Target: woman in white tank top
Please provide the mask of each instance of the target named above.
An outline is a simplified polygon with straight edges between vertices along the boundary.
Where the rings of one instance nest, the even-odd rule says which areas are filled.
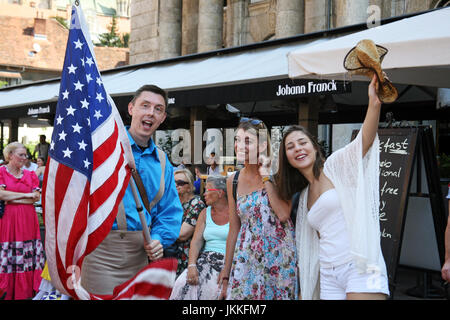
[[[276,180],[281,199],[290,199],[295,192],[301,192],[297,213],[296,234],[299,267],[301,295],[303,299],[370,299],[384,299],[389,295],[385,264],[381,251],[378,213],[379,207],[378,184],[379,154],[377,133],[381,103],[376,93],[378,84],[374,76],[368,88],[369,103],[364,123],[356,139],[348,145],[332,154],[326,161],[321,153],[320,146],[311,134],[301,126],[293,126],[287,130],[280,145],[279,170]]]

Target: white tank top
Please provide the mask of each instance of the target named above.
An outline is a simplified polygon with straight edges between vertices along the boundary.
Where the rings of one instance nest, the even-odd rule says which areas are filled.
[[[335,189],[329,189],[320,195],[307,214],[307,220],[313,229],[319,232],[320,236],[320,249],[319,258],[321,267],[325,267],[338,266],[351,261],[350,248],[350,240],[341,206],[339,200],[338,195]]]

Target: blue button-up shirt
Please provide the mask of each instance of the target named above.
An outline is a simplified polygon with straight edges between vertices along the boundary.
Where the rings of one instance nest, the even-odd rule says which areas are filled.
[[[152,208],[150,215],[143,205],[143,209],[147,220],[147,224],[152,227],[150,233],[152,240],[159,240],[165,248],[170,245],[178,238],[181,226],[183,211],[176,188],[173,170],[173,168],[166,155],[165,176],[165,187],[164,194],[160,201]],[[161,165],[158,156],[157,148],[152,139],[149,140],[149,146],[143,152],[128,132],[128,135],[137,170],[144,184],[149,202],[153,200],[158,191],[160,186],[161,170]],[[134,198],[130,186],[127,187],[123,200],[127,223],[127,229],[133,231],[142,230],[142,227]],[[117,230],[117,222],[115,221],[113,226],[113,230]]]

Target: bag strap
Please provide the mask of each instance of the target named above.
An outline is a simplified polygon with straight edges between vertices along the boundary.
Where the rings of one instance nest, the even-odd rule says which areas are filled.
[[[160,149],[157,146],[158,156],[160,161],[161,167],[161,172],[160,187],[157,194],[156,194],[154,198],[150,204],[150,209],[152,209],[155,204],[160,201],[164,193],[165,187],[165,174],[166,156],[164,152]]]
[[[137,187],[142,199],[144,205],[148,212],[150,213],[155,204],[161,199],[164,193],[165,185],[165,176],[164,178],[166,160],[165,153],[157,147],[158,155],[161,165],[161,171],[160,186],[158,191],[153,200],[149,204],[149,202],[145,188],[141,178],[137,170],[132,170],[132,175],[136,183]]]
[[[159,159],[161,164],[161,172],[160,187],[157,193],[151,203],[149,203],[148,196],[141,178],[139,174],[135,169],[131,172],[146,210],[150,213],[155,204],[161,199],[164,193],[165,187],[165,170],[166,160],[165,153],[161,149],[157,148],[158,154]],[[119,203],[117,219],[118,226],[118,230],[127,230],[125,210],[124,209],[123,202]]]
[[[233,197],[236,203],[237,189],[238,179],[240,172],[241,171],[237,171],[235,174],[235,175],[233,179]]]

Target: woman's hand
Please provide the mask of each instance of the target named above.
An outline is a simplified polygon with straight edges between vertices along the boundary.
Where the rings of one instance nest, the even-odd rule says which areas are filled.
[[[224,300],[226,297],[227,290],[228,286],[228,282],[229,278],[226,274],[224,270],[222,270],[218,277],[218,281],[217,282],[219,286],[220,289],[221,287],[221,291],[218,300]]]
[[[193,266],[188,267],[187,275],[187,279],[186,280],[188,284],[193,285],[198,285],[199,281],[198,283],[199,274],[196,266],[195,265],[191,265]]]
[[[258,170],[261,177],[270,176],[271,172],[271,160],[269,157],[262,155],[260,155],[258,159]]]
[[[36,202],[40,200],[40,196],[41,196],[39,191],[36,191],[32,193],[32,197],[30,198],[34,201],[32,202]]]

